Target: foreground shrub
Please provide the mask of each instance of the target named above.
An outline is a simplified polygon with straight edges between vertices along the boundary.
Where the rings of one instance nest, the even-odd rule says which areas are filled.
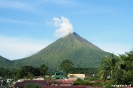
[[[102,83],[100,82],[91,82],[90,80],[86,79],[87,80],[78,79],[72,84],[75,85],[84,85],[97,86],[102,86]]]
[[[81,80],[83,81],[75,81],[73,85],[92,85],[92,84],[85,80]]]
[[[85,79],[85,80],[94,81],[94,80],[98,80],[97,76],[90,76],[86,78]]]
[[[102,86],[102,83],[100,82],[95,82],[93,83],[92,84],[92,85],[97,86]]]
[[[78,78],[74,83],[73,85],[91,85],[91,83],[87,80],[83,80]]]

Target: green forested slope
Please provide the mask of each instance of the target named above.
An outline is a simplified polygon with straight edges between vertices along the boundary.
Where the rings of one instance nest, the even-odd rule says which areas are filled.
[[[79,34],[73,33],[73,34],[69,34],[69,35],[63,38],[61,38],[56,41],[45,48],[37,53],[29,57],[13,61],[13,66],[15,67],[19,66],[18,67],[26,65],[36,66],[40,66],[41,64],[45,64],[50,68],[52,68],[57,69],[59,65],[62,61],[66,59],[70,59],[74,64],[75,67],[85,67],[83,68],[92,67],[98,67],[100,64],[103,57],[108,55],[110,54],[102,50],[96,46],[86,40],[78,35]]]
[[[0,57],[0,68],[3,67],[3,68],[7,68],[11,66],[11,61],[1,56]]]

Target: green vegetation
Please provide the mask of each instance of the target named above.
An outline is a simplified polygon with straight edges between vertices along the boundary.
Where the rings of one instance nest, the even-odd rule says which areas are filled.
[[[0,57],[0,67],[5,68],[9,68],[11,65],[12,63],[13,62],[1,56]]]
[[[44,63],[42,66],[41,64],[39,68],[40,74],[41,76],[45,76],[48,72],[48,68]]]
[[[67,59],[63,61],[59,66],[59,68],[67,74],[70,73],[70,72],[73,68],[73,63],[69,60]]]
[[[49,75],[50,76],[56,73],[54,72],[52,73],[47,71],[50,69],[48,67],[44,65],[40,65],[39,68],[30,66],[24,66],[17,70],[16,71],[12,70],[7,70],[3,68],[0,68],[0,76],[1,76],[5,78],[12,78],[14,80],[23,79],[21,78],[27,79],[31,79],[31,81],[34,77],[38,76],[42,76],[45,77],[45,75]],[[75,74],[73,73],[79,74],[77,73],[86,74],[86,76],[93,75],[91,74],[96,74],[96,70],[98,69],[95,68],[74,68],[67,70],[68,73],[72,73]],[[62,69],[64,69],[63,67]]]
[[[45,77],[45,79],[47,83],[47,85],[50,85],[55,83],[55,79],[53,77],[49,76],[50,77]]]
[[[87,80],[83,80],[79,78],[72,84],[75,85],[90,85],[91,83]]]
[[[30,78],[31,79],[35,76],[41,75],[40,74],[39,68],[38,70],[37,68],[30,66],[25,66],[23,67],[22,67],[18,70],[16,75],[16,79],[26,78]]]
[[[119,58],[118,60],[113,54],[108,57],[104,57],[102,61],[101,65],[98,71],[98,76],[99,74],[100,79],[105,80],[103,81],[107,80],[107,77],[113,77],[114,75],[115,70],[117,70],[117,63],[119,62]]]
[[[40,68],[36,68],[31,66],[25,66],[20,68],[17,72],[16,77],[15,75],[15,80],[23,78],[30,78],[31,79],[35,77],[36,76],[41,76],[39,75],[43,76],[47,74],[48,69],[49,68],[44,65],[41,65]]]
[[[0,77],[9,78],[13,78],[15,76],[16,72],[17,71],[12,71],[7,69],[1,68],[0,69]]]
[[[74,81],[73,85],[83,85],[96,86],[100,86],[103,85],[99,82],[94,82],[95,79],[96,79],[98,78],[94,78],[92,81],[91,79],[92,77],[85,79],[84,80],[79,78],[75,81]]]
[[[69,73],[69,72],[74,73],[87,73],[87,78],[83,79],[85,80],[79,79],[72,84],[77,85],[81,85],[100,86],[102,85],[108,87],[106,88],[111,88],[111,85],[133,85],[133,50],[122,55],[116,56],[112,54],[109,56],[104,57],[101,64],[97,72],[97,68],[74,68],[73,66],[73,62],[67,59],[62,61],[58,68],[60,68],[65,71]],[[44,64],[38,67],[26,66],[24,66],[19,69],[15,71],[11,70],[7,70],[4,68],[0,68],[0,76],[2,76],[4,78],[12,78],[17,80],[18,79],[24,78],[31,79],[36,76],[40,75],[44,75],[43,76],[47,74],[47,75],[49,74],[48,71],[49,68]],[[54,82],[54,80],[50,75],[49,77],[45,78],[47,82],[48,85],[52,85],[50,84]],[[95,74],[95,76],[91,75],[94,74]],[[98,71],[98,75],[96,75],[97,73]]]
[[[98,72],[99,74],[100,80],[101,78],[104,82],[103,81],[103,85],[105,85],[109,88],[110,85],[133,85],[133,51],[129,51],[131,52],[128,52],[122,55],[117,56],[119,57],[115,57],[112,55],[109,57],[105,57],[102,62],[101,67],[100,67]],[[108,80],[110,81],[107,81]]]
[[[80,68],[73,68],[70,72],[74,74],[84,74],[88,75],[97,74],[97,69],[99,68],[84,68],[78,67]]]

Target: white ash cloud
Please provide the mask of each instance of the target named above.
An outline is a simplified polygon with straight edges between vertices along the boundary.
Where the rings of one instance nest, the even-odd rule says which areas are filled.
[[[55,34],[56,37],[64,37],[71,33],[73,33],[73,26],[70,22],[69,19],[62,16],[61,18],[54,17],[53,19],[54,23],[54,26],[57,28]]]

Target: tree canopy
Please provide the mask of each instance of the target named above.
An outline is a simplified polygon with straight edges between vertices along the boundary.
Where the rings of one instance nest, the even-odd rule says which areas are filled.
[[[115,65],[118,63],[119,59],[117,57],[116,59],[116,55],[115,57],[113,54],[108,57],[104,57],[101,64],[100,68],[98,70],[98,74],[100,78],[101,79],[105,81],[107,78],[107,77],[111,76],[109,77],[113,77],[114,76],[114,72],[117,66]]]
[[[131,52],[128,52],[124,54],[117,56],[119,57],[115,57],[112,55],[113,56],[103,58],[102,64],[101,65],[98,71],[99,75],[99,78],[103,80],[104,81],[106,81],[108,76],[111,76],[110,84],[114,85],[114,84],[118,85],[122,84],[123,85],[127,84],[125,85],[133,85],[133,51],[129,51]]]
[[[73,67],[73,62],[67,59],[65,60],[60,64],[59,68],[67,73],[69,73]]]
[[[41,64],[39,68],[38,68],[30,66],[24,66],[20,68],[17,72],[16,79],[26,78],[30,78],[31,79],[35,76],[43,76],[47,74],[48,68],[44,63],[42,66]]]
[[[113,82],[117,84],[125,84],[129,85],[132,84],[133,86],[133,51],[131,51],[126,53],[122,55],[121,54],[119,58],[121,59],[121,63],[119,65],[119,69],[115,71],[117,72],[114,74]]]
[[[44,64],[42,66],[41,64],[39,68],[40,72],[40,75],[44,76],[45,75],[46,75],[48,71],[48,67]]]

